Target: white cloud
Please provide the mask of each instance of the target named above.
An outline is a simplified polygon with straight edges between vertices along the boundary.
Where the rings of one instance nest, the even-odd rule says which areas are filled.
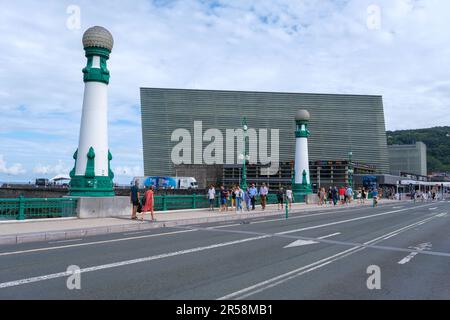
[[[27,171],[23,168],[23,165],[19,163],[15,163],[11,166],[7,167],[7,163],[4,159],[4,156],[0,154],[0,173],[4,173],[3,174],[16,176],[17,175],[23,174]]]
[[[71,169],[70,168],[67,164],[60,160],[59,160],[57,164],[51,165],[45,165],[39,164],[34,167],[33,172],[34,173],[44,175],[57,174],[61,174],[68,175]]]

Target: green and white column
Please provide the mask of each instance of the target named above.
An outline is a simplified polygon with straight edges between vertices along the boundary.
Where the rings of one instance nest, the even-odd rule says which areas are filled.
[[[295,164],[295,179],[293,187],[293,192],[297,194],[306,195],[311,194],[312,192],[310,177],[309,161],[308,148],[308,138],[310,135],[308,128],[310,117],[309,111],[305,110],[299,110],[296,115],[295,119],[296,125],[295,138],[296,136]]]
[[[107,29],[97,26],[87,29],[82,40],[87,60],[87,65],[82,71],[84,75],[83,79],[85,84],[80,131],[78,148],[74,154],[75,165],[71,173],[70,196],[105,197],[114,196],[113,180],[114,175],[110,167],[110,162],[112,158],[108,145],[107,94],[107,89],[109,82],[110,74],[107,68],[107,61],[113,47],[113,37]]]

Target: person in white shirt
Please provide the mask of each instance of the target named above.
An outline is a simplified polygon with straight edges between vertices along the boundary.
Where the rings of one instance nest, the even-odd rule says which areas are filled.
[[[293,193],[291,189],[289,187],[286,191],[286,196],[288,201],[289,209],[290,211],[292,207],[293,197]]]
[[[216,193],[215,189],[213,185],[211,185],[208,191],[208,199],[210,203],[210,211],[214,211],[214,206]]]
[[[234,192],[235,193],[236,201],[236,212],[242,212],[243,210],[242,202],[244,194],[243,195],[243,190],[238,186],[237,186]]]
[[[265,183],[263,183],[260,189],[259,195],[260,195],[261,202],[261,206],[263,211],[265,210],[267,201],[268,189]]]

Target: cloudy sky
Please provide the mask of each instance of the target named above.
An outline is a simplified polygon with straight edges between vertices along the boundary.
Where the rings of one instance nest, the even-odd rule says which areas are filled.
[[[67,173],[73,166],[72,154],[77,148],[83,91],[82,72],[85,62],[81,39],[84,30],[93,25],[102,25],[111,31],[116,42],[109,63],[111,78],[109,89],[109,116],[110,148],[114,157],[112,164],[119,183],[128,183],[133,175],[141,175],[143,170],[139,87],[156,87],[272,91],[359,94],[383,94],[387,129],[405,129],[450,125],[450,34],[450,0],[223,0],[161,0],[49,1],[0,0],[0,181],[28,181],[38,177],[51,177],[59,173]]]

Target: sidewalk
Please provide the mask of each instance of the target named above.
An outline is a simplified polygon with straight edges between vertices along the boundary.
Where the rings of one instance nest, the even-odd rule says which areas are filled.
[[[78,219],[76,218],[57,218],[53,219],[16,221],[0,222],[0,245],[44,241],[66,240],[104,234],[139,231],[167,227],[218,222],[242,220],[258,217],[275,216],[285,216],[285,211],[278,211],[276,205],[268,205],[264,212],[259,207],[254,211],[239,213],[230,210],[227,212],[220,212],[216,209],[212,212],[207,209],[169,211],[165,212],[158,212],[155,214],[156,222],[150,221],[150,215],[147,214],[144,221],[138,221],[125,218]],[[307,213],[322,210],[328,210],[335,209],[339,210],[354,207],[363,206],[354,203],[350,205],[331,207],[321,207],[316,204],[293,204],[291,213]],[[391,203],[403,203],[399,201],[381,200],[380,205]],[[370,206],[372,202],[367,202],[365,206]]]

